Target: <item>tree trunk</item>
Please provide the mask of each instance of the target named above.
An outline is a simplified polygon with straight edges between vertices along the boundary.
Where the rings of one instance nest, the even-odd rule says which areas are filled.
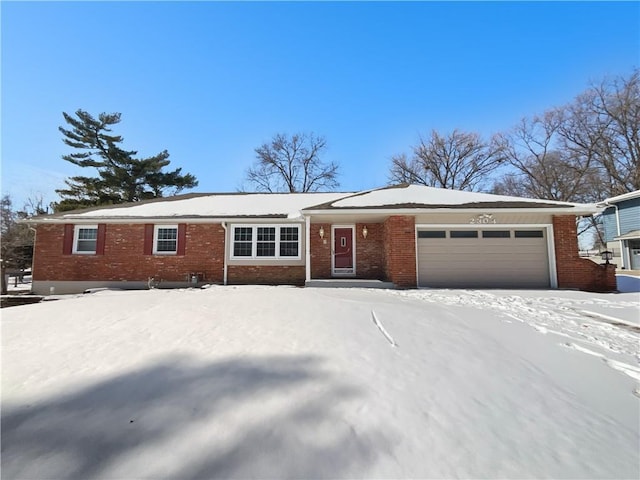
[[[7,288],[6,273],[5,275],[6,269],[4,263],[4,261],[0,260],[0,265],[1,289],[1,293],[2,295],[6,295],[8,291]]]

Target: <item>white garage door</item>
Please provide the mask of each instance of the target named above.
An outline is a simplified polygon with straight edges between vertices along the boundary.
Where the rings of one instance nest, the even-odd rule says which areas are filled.
[[[458,288],[548,288],[550,284],[550,279],[546,232],[546,228],[465,229],[445,228],[418,229],[417,249],[418,255],[418,285],[425,287]]]

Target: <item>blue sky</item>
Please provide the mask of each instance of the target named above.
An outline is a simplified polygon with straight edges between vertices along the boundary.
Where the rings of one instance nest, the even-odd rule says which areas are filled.
[[[30,195],[41,193],[48,202],[58,199],[53,189],[62,187],[64,177],[87,173],[60,158],[71,150],[61,142],[62,111],[122,112],[122,121],[115,130],[125,138],[124,146],[147,157],[167,148],[173,165],[197,176],[201,192],[236,191],[255,158],[254,149],[277,133],[312,132],[326,136],[329,148],[323,159],[341,164],[341,190],[361,190],[387,184],[390,156],[410,149],[420,134],[457,128],[488,135],[509,129],[521,118],[567,102],[606,75],[626,75],[640,64],[640,5],[636,2],[507,3],[365,2],[346,3],[132,2],[1,2],[2,80],[2,194],[10,193],[18,206]]]

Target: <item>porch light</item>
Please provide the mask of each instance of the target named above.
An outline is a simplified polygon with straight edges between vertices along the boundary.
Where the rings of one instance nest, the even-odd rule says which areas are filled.
[[[368,234],[368,230],[366,226],[364,226],[362,232],[363,237],[366,239]]]
[[[319,233],[320,238],[323,239],[324,239],[324,234],[325,234],[323,226],[320,226]]]
[[[604,260],[606,264],[609,264],[613,257],[613,252],[609,251],[610,250],[606,250],[600,253],[602,260]]]

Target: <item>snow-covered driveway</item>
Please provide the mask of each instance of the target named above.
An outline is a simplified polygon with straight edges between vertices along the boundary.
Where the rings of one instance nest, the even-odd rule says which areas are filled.
[[[389,291],[242,286],[192,290],[110,291],[2,310],[2,478],[165,478],[188,479],[223,478],[533,478],[639,478],[640,399],[637,387],[640,336],[633,324],[640,315],[639,294],[600,295],[578,292],[449,291],[445,290]]]

